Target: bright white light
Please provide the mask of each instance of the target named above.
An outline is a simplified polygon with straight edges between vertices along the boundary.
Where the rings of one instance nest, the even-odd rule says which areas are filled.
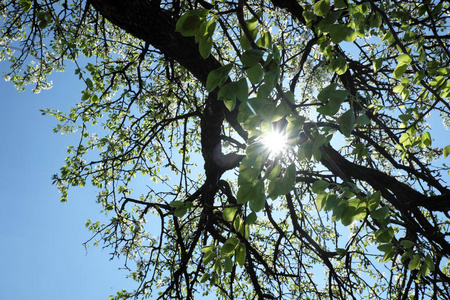
[[[281,134],[282,133],[275,131],[273,131],[267,135],[263,138],[263,143],[268,149],[272,155],[276,155],[278,154],[286,148],[286,140],[285,136]]]

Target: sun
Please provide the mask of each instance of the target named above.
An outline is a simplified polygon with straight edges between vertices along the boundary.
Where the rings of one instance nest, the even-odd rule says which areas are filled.
[[[287,143],[286,138],[283,134],[277,131],[273,131],[269,133],[263,138],[262,142],[268,149],[271,154],[275,156],[282,152],[286,147]]]

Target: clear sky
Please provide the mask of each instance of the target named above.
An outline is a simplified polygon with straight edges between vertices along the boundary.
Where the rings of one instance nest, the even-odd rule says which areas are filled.
[[[0,97],[2,104],[0,111],[0,197],[1,201],[0,216],[0,257],[1,261],[0,282],[0,299],[17,300],[31,299],[62,300],[76,300],[106,299],[120,289],[134,287],[133,282],[125,278],[127,271],[118,269],[122,266],[119,262],[109,260],[108,249],[103,250],[99,247],[89,247],[87,254],[82,244],[92,235],[84,226],[87,219],[98,220],[100,207],[95,203],[95,191],[88,188],[73,191],[69,194],[69,203],[59,203],[59,194],[51,179],[63,164],[66,156],[66,147],[76,143],[77,135],[67,136],[52,132],[52,128],[58,123],[51,116],[42,116],[39,110],[49,108],[65,111],[72,106],[80,99],[82,87],[73,72],[67,71],[63,73],[56,73],[51,78],[54,82],[54,88],[33,95],[29,86],[26,92],[18,93],[11,82],[0,81]],[[4,63],[0,63],[0,71],[4,71],[8,66]]]

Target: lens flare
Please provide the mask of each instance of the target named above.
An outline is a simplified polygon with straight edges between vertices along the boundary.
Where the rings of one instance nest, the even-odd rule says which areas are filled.
[[[286,148],[286,137],[282,134],[281,133],[276,131],[271,131],[268,135],[264,137],[262,141],[264,145],[268,148],[269,152],[273,155],[277,155],[281,152]]]

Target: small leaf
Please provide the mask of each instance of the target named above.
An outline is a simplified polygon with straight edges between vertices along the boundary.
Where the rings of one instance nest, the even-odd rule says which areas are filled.
[[[239,100],[243,102],[248,100],[248,89],[247,80],[244,78],[242,78],[236,82],[235,85],[236,90],[235,92],[236,96]]]
[[[256,64],[246,70],[248,77],[251,83],[256,84],[260,83],[262,80],[264,73],[264,71],[261,65],[260,64]]]
[[[246,224],[250,225],[255,223],[257,219],[257,216],[255,212],[251,212],[246,218],[245,220],[245,224]]]
[[[270,180],[274,180],[279,175],[281,170],[281,166],[280,164],[276,164],[271,171],[268,177],[266,177]]]
[[[233,111],[236,106],[236,99],[231,99],[227,100],[224,100],[224,103],[227,108],[230,112]]]
[[[315,200],[316,202],[317,209],[320,211],[324,208],[326,201],[327,194],[323,193],[318,195],[317,196]]]
[[[262,58],[263,54],[264,56],[264,51],[263,51],[259,49],[249,49],[241,55],[240,59],[245,66],[247,67],[251,67],[258,63]]]
[[[371,217],[378,220],[386,219],[388,217],[389,213],[389,208],[386,206],[383,207],[375,210],[370,213]]]
[[[355,220],[356,216],[356,211],[355,207],[353,207],[349,206],[345,211],[343,215],[342,214],[341,223],[345,226],[349,226]],[[327,200],[327,206],[328,204],[328,198]]]
[[[210,92],[216,88],[218,86],[222,85],[226,81],[228,77],[228,73],[229,73],[233,65],[234,64],[228,64],[214,70],[209,73],[207,78],[206,87],[207,91]]]
[[[181,207],[177,208],[174,212],[174,216],[177,217],[181,218],[182,217],[186,214],[188,209],[185,207]]]
[[[387,252],[391,251],[394,247],[392,243],[387,243],[385,244],[380,245],[376,248],[379,248],[377,249],[383,252]]]
[[[340,126],[340,131],[345,135],[343,136],[349,137],[354,128],[355,122],[354,112],[352,108],[339,117],[337,121]]]
[[[352,42],[356,40],[357,36],[357,34],[355,30],[343,24],[335,24],[330,27],[329,32],[331,39],[332,43],[338,44],[343,41]]]
[[[342,248],[337,248],[336,251],[337,254],[340,255],[345,255],[347,252],[347,250]]]
[[[433,262],[432,257],[428,253],[425,257],[425,263],[431,271],[435,271],[435,266]]]
[[[208,273],[204,273],[201,278],[200,281],[200,283],[204,283],[210,279],[210,274]]]
[[[249,182],[248,183],[244,183],[240,184],[240,186],[238,192],[236,196],[237,202],[239,204],[244,204],[248,202],[251,198],[251,192],[253,184],[254,183]],[[241,176],[242,172],[242,170],[240,173]]]
[[[328,194],[326,198],[325,209],[325,210],[330,211],[337,207],[340,200],[336,197],[338,196],[334,194]]]
[[[312,191],[317,194],[318,194],[322,192],[327,188],[328,188],[329,184],[328,182],[321,180],[316,180],[312,185]]]
[[[213,43],[212,37],[208,35],[206,35],[201,38],[199,45],[199,51],[202,57],[205,59],[208,57],[209,57],[212,47]]]
[[[224,257],[230,256],[232,254],[239,242],[240,241],[236,238],[232,237],[228,239],[227,239],[221,249],[221,256]]]
[[[202,260],[205,265],[212,261],[213,260],[215,256],[215,252],[213,251],[208,251],[210,252],[206,252],[203,257]]]
[[[431,136],[429,132],[426,132],[422,134],[422,142],[426,147],[430,147],[431,145]]]
[[[404,240],[400,241],[400,244],[404,247],[410,249],[408,248],[412,248],[415,244],[415,243],[409,240]]]
[[[194,36],[197,32],[198,28],[200,27],[202,23],[199,17],[199,16],[192,14],[189,12],[187,12],[178,19],[176,26],[176,31],[180,32],[183,36]]]
[[[358,125],[369,125],[371,122],[369,118],[364,114],[363,114],[359,116],[358,116],[355,121],[355,124]]]
[[[443,155],[445,159],[450,153],[450,145],[446,145],[448,146],[445,146],[443,150]]]
[[[410,250],[406,251],[406,252],[402,254],[401,259],[400,259],[403,264],[406,260],[411,259],[412,259],[413,255],[413,252]]]
[[[224,261],[224,266],[225,272],[231,272],[233,267],[233,262],[231,258],[230,257],[226,257]]]
[[[399,79],[403,75],[406,70],[408,66],[407,64],[399,63],[393,73],[393,78],[395,79]]]
[[[330,1],[328,0],[318,0],[320,1],[316,2],[313,8],[314,9],[314,13],[318,16],[324,16],[329,13],[330,7]]]
[[[249,204],[250,208],[253,212],[257,212],[264,208],[266,199],[264,189],[264,182],[262,181],[257,181],[255,185],[252,187],[251,194],[250,202]]]
[[[375,232],[375,236],[378,242],[383,243],[387,243],[391,242],[393,237],[394,237],[394,231],[392,227],[387,227],[389,228],[384,228],[379,230]]]
[[[409,262],[408,268],[411,270],[413,270],[418,269],[421,261],[420,259],[420,255],[419,254],[415,254],[413,259]]]
[[[331,95],[332,94],[333,94],[338,86],[338,84],[336,83],[332,83],[320,91],[317,97],[320,102],[324,103],[328,101],[330,99]]]
[[[241,267],[243,267],[245,263],[246,257],[246,249],[245,245],[241,244],[239,244],[236,249],[235,252],[236,259],[236,263]]]
[[[233,221],[234,218],[238,209],[238,207],[225,207],[222,214],[225,221]]]
[[[209,246],[205,246],[201,248],[201,252],[206,253],[207,253],[213,250],[214,249],[214,245],[207,245]]]
[[[412,62],[412,58],[407,54],[402,54],[398,56],[397,61],[400,63],[409,65],[407,64],[410,64]]]
[[[374,72],[376,72],[381,68],[383,60],[382,58],[378,58],[379,59],[375,59],[373,62],[373,66]]]

